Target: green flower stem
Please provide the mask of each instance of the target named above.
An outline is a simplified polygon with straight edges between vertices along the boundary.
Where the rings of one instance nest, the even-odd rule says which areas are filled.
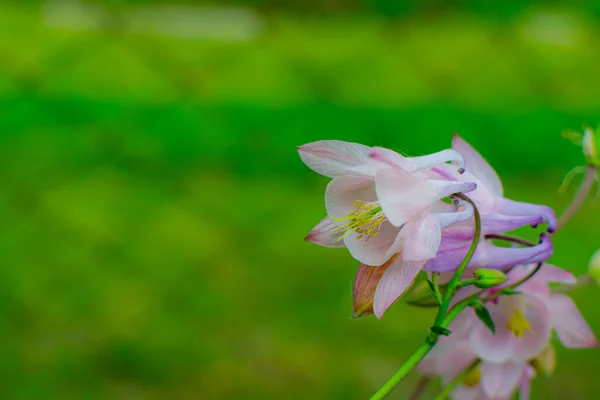
[[[434,326],[442,326],[445,317],[448,311],[449,306],[455,291],[459,283],[460,279],[471,259],[479,243],[481,232],[481,219],[479,211],[473,201],[468,197],[462,194],[456,194],[455,197],[459,198],[469,203],[473,207],[475,226],[475,230],[472,243],[466,255],[451,279],[444,297],[437,314],[436,318],[434,322]]]
[[[454,196],[467,202],[473,207],[474,213],[475,229],[473,241],[466,255],[453,276],[441,303],[432,328],[440,328],[445,329],[459,313],[455,311],[450,315],[446,315],[453,295],[460,281],[460,278],[470,261],[476,249],[480,239],[481,233],[481,220],[479,212],[473,201],[468,197],[462,194],[455,194]],[[369,400],[376,400],[383,399],[425,356],[438,342],[440,334],[432,329],[425,342],[379,390]],[[468,305],[467,303],[462,309]]]
[[[434,347],[435,343],[427,341],[422,345],[417,350],[387,382],[369,399],[372,400],[377,400],[382,399],[391,392],[391,391],[425,356],[430,350]]]
[[[480,363],[479,358],[471,364],[461,373],[453,379],[451,383],[447,385],[444,389],[434,400],[443,400],[447,398],[451,393],[474,369],[478,367]]]

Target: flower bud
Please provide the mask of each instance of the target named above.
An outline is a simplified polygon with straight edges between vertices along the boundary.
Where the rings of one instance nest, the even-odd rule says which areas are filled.
[[[420,307],[436,307],[440,305],[432,293],[428,283],[426,280],[423,280],[416,284],[415,284],[413,289],[406,297],[405,302],[410,305]]]
[[[592,256],[589,263],[589,273],[591,277],[595,279],[598,284],[600,284],[600,249],[599,249],[595,251],[595,252]]]
[[[588,163],[588,164],[592,164],[597,165],[598,163],[598,154],[597,141],[595,133],[591,128],[585,128],[582,139],[582,145],[584,154]]]
[[[507,281],[507,277],[502,271],[490,269],[476,269],[473,274],[475,278],[475,282],[474,284],[477,288],[486,289],[492,288],[502,284]]]

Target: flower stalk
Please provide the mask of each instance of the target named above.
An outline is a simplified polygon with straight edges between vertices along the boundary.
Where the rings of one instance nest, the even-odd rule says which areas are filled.
[[[375,394],[369,400],[377,400],[382,399],[389,394],[394,387],[421,361],[438,342],[440,335],[445,334],[449,335],[450,331],[447,328],[455,317],[458,316],[459,312],[452,313],[452,318],[447,318],[448,309],[454,293],[460,282],[460,278],[471,260],[479,242],[481,234],[481,219],[480,214],[474,202],[468,196],[459,193],[452,195],[469,203],[473,208],[473,213],[475,225],[475,231],[472,243],[463,260],[454,274],[443,297],[430,333],[427,337],[425,342]]]

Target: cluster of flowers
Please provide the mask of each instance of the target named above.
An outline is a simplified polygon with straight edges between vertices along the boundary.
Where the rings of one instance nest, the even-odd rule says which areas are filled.
[[[596,339],[570,298],[564,294],[551,293],[548,283],[574,284],[577,280],[571,273],[545,263],[553,253],[551,235],[559,226],[553,210],[546,206],[520,202],[504,198],[502,184],[496,172],[481,155],[456,134],[451,148],[429,155],[409,158],[387,149],[334,140],[314,142],[298,148],[301,159],[312,170],[332,179],[326,188],[325,201],[327,216],[307,235],[306,240],[327,247],[346,248],[360,264],[354,287],[354,313],[356,317],[374,314],[380,319],[389,307],[414,286],[412,297],[434,299],[437,306],[442,303],[441,294],[463,262],[468,261],[458,275],[460,283],[450,289],[451,306],[469,299],[473,300],[448,327],[448,331],[432,344],[433,350],[418,364],[423,375],[440,378],[447,385],[459,379],[451,394],[454,399],[510,399],[518,388],[523,399],[527,398],[529,383],[537,371],[551,372],[553,366],[552,331],[556,332],[563,345],[572,348],[596,347]],[[504,235],[518,227],[543,225],[547,228],[537,244]],[[426,271],[428,278],[423,285],[413,285],[421,271]],[[496,240],[513,240],[512,247],[495,245]],[[475,239],[478,247],[470,251]]]

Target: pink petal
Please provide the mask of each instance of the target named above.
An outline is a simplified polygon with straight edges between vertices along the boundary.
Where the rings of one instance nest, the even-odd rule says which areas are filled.
[[[508,199],[502,199],[498,209],[498,213],[507,215],[518,216],[538,216],[542,218],[544,222],[548,222],[548,232],[555,232],[557,222],[555,214],[553,210],[546,206],[516,201]]]
[[[507,363],[495,363],[483,362],[481,365],[481,385],[484,392],[492,399],[496,399],[509,398],[517,388],[523,374],[523,369],[526,363],[505,362]]]
[[[402,258],[406,261],[426,261],[436,256],[438,250],[441,242],[441,228],[438,220],[432,214],[426,214],[423,218],[409,221],[403,228],[401,233],[404,238],[404,245],[402,253]]]
[[[416,215],[424,211],[431,205],[442,198],[454,193],[473,190],[476,185],[472,183],[462,182],[452,182],[427,179],[423,174],[412,174],[402,170],[388,167],[380,169],[375,177],[377,197],[386,216],[393,225],[400,226]]]
[[[410,287],[421,270],[423,266],[423,262],[404,262],[399,258],[385,272],[375,292],[374,305],[374,312],[377,317],[381,318],[386,310]]]
[[[356,207],[351,204],[358,199],[366,202],[376,201],[376,195],[374,189],[374,181],[366,178],[352,177],[345,176],[335,178],[328,184],[325,195],[325,203],[328,216],[339,218],[346,217],[349,212]]]
[[[568,348],[589,348],[597,346],[597,341],[593,333],[574,303],[571,298],[565,295],[553,295],[551,299],[552,319],[553,325],[562,344]]]
[[[354,167],[369,161],[368,155],[371,150],[369,147],[356,143],[333,140],[324,140],[311,143],[298,147],[299,154],[302,160],[309,168],[322,175],[333,178],[347,173],[348,168]]]
[[[353,231],[349,232],[344,238],[344,243],[350,253],[354,258],[362,263],[373,266],[379,266],[385,263],[395,254],[401,251],[402,247],[402,238],[399,234],[399,228],[394,227],[386,221],[382,223],[380,233],[377,237],[371,237],[367,242],[365,236],[358,239],[359,234]]]
[[[466,166],[466,170],[474,175],[497,197],[503,197],[503,190],[501,182],[496,172],[480,154],[469,144],[457,135],[454,135],[452,142],[452,148],[462,154],[465,160]]]
[[[551,327],[550,315],[545,303],[535,297],[522,294],[502,297],[498,305],[487,304],[496,328],[495,334],[481,323],[472,332],[470,338],[471,347],[482,360],[493,363],[504,363],[510,361],[525,361],[533,357],[545,347],[550,339]],[[525,301],[527,302],[523,311],[532,329],[527,331],[522,338],[515,337],[511,331],[507,329],[508,317],[512,315],[515,308],[507,306],[507,303]]]
[[[339,222],[335,222],[326,217],[318,223],[309,233],[306,237],[305,240],[322,246],[334,248],[340,248],[345,247],[343,240],[339,240],[342,234],[338,231],[332,232],[332,229],[339,225]]]

